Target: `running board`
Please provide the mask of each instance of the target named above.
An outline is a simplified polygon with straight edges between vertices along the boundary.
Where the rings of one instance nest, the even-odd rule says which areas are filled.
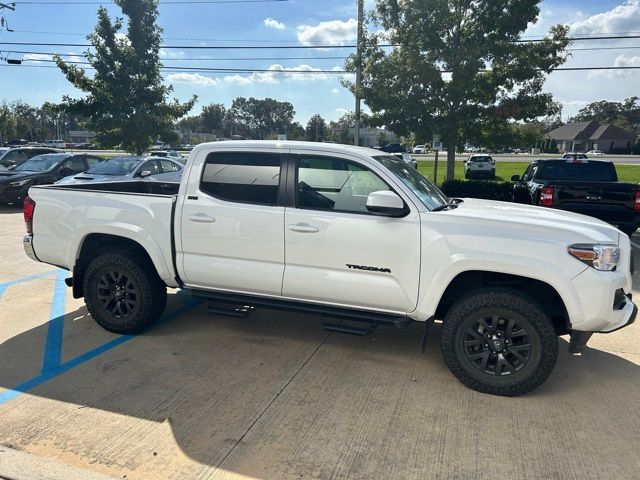
[[[324,317],[341,319],[339,323],[327,323],[328,329],[332,331],[354,334],[361,334],[366,331],[373,331],[371,325],[383,325],[403,328],[411,324],[412,320],[406,317],[362,310],[343,308],[332,306],[273,298],[214,291],[186,289],[193,296],[208,300],[209,312],[219,314],[244,317],[251,313],[258,307],[320,314]],[[362,323],[370,325],[365,328],[342,324],[346,320]]]
[[[207,312],[210,314],[229,316],[240,318],[244,318],[246,317],[255,311],[255,306],[249,304],[237,303],[232,303],[212,300],[208,300],[207,305]]]

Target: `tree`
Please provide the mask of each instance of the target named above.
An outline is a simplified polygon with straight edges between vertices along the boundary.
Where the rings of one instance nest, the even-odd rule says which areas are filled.
[[[636,133],[640,133],[640,110],[639,97],[635,96],[626,99],[622,102],[616,102],[604,100],[591,103],[579,110],[578,114],[569,120],[571,122],[594,121],[606,123],[611,123],[623,128],[627,128],[632,130]]]
[[[238,97],[232,103],[232,105],[227,114],[226,123],[238,134],[263,139],[278,133],[285,133],[287,129],[292,123],[295,112],[293,105],[288,102],[280,102],[271,98],[262,99]]]
[[[455,149],[464,139],[472,137],[488,123],[514,120],[527,120],[554,113],[554,105],[550,94],[541,93],[545,75],[566,60],[567,27],[558,25],[552,28],[548,37],[538,42],[518,42],[520,34],[539,17],[539,0],[378,0],[376,10],[371,17],[374,24],[370,30],[383,33],[368,33],[363,51],[363,87],[357,92],[354,84],[346,84],[354,92],[360,94],[372,111],[374,124],[385,125],[397,134],[406,135],[412,132],[423,138],[438,132],[447,147],[447,180],[454,177]],[[350,72],[355,70],[356,58],[352,55],[345,66]],[[381,42],[397,45],[389,51],[380,47]]]
[[[88,118],[87,126],[96,132],[98,142],[105,146],[121,145],[125,150],[140,154],[158,137],[165,141],[176,135],[171,131],[175,120],[182,117],[193,107],[196,97],[182,104],[176,100],[169,102],[168,97],[173,90],[171,86],[164,86],[160,72],[159,52],[162,30],[157,26],[158,0],[113,0],[128,18],[126,37],[119,32],[124,24],[119,17],[112,21],[106,8],[101,6],[98,10],[98,22],[94,32],[88,36],[94,48],[94,52],[85,51],[84,56],[95,70],[93,77],[89,77],[84,70],[75,65],[66,64],[59,55],[55,57],[58,66],[73,85],[88,95],[83,99],[74,99],[66,95],[63,99],[63,108],[73,114],[80,114]]]
[[[314,114],[310,119],[307,124],[305,131],[305,138],[308,140],[317,142],[321,142],[325,141],[327,125],[325,121],[319,114]]]
[[[4,101],[0,107],[0,147],[5,142],[16,137],[16,119],[9,105]]]
[[[218,131],[223,129],[223,121],[225,116],[226,110],[223,104],[210,104],[203,107],[201,115],[201,123],[208,133],[209,132]]]

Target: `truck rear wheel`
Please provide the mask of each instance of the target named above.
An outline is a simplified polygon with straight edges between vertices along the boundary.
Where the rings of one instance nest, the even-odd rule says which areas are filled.
[[[166,303],[166,288],[151,266],[125,252],[116,251],[102,254],[91,261],[84,274],[83,287],[87,309],[97,323],[110,332],[121,334],[133,334],[141,332],[155,322],[163,313]]]
[[[475,390],[496,395],[513,396],[524,394],[536,388],[546,380],[555,366],[558,350],[556,333],[552,323],[537,302],[519,291],[500,288],[488,288],[475,291],[459,299],[449,310],[444,320],[442,331],[442,350],[445,361],[451,371],[462,383]]]

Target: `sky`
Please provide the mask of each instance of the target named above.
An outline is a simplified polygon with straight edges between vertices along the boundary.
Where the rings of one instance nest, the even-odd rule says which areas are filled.
[[[240,96],[262,98],[269,97],[291,102],[296,110],[296,119],[304,124],[316,112],[328,120],[334,120],[354,108],[354,97],[340,83],[340,74],[329,74],[223,73],[181,71],[179,66],[277,70],[341,70],[350,49],[245,50],[241,49],[215,50],[174,48],[160,51],[164,64],[178,69],[163,72],[164,81],[173,85],[175,98],[185,100],[197,93],[198,102],[191,114],[198,114],[203,105],[220,102],[229,107],[233,99]],[[164,30],[164,46],[216,46],[340,44],[354,44],[356,35],[356,0],[296,0],[256,3],[175,5],[160,1],[159,23]],[[11,50],[80,54],[83,48],[51,46],[52,43],[86,43],[85,36],[95,27],[97,5],[53,5],[54,0],[21,4],[16,0],[16,12],[5,11],[5,18],[13,32],[0,31],[0,42],[38,42],[49,46],[9,46],[0,44],[0,57],[29,59],[21,66],[0,66],[0,101],[22,100],[33,105],[60,101],[63,95],[79,96],[77,92],[56,68],[44,68],[52,64],[39,61],[49,59],[47,55],[11,53]],[[560,23],[569,24],[573,35],[632,34],[640,35],[640,0],[545,0],[540,4],[541,15],[522,37],[537,37],[545,34],[551,26]],[[640,93],[640,70],[602,70],[598,71],[553,72],[544,86],[562,105],[565,119],[590,102],[604,99],[618,101]],[[640,38],[631,40],[591,41],[574,42],[566,67],[609,66],[640,66]],[[113,16],[121,13],[116,6],[105,2]],[[366,0],[366,10],[373,8],[374,0]],[[574,50],[594,47],[608,49],[598,50]]]

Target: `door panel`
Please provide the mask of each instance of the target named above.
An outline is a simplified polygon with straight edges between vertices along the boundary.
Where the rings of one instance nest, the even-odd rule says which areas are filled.
[[[308,299],[356,307],[380,309],[397,312],[411,312],[417,305],[420,267],[420,219],[417,211],[411,211],[406,217],[398,218],[379,216],[367,213],[365,205],[368,193],[389,188],[379,177],[369,170],[340,158],[323,161],[327,156],[310,159],[301,155],[298,159],[298,171],[296,183],[297,200],[295,208],[287,208],[285,214],[285,270],[282,294],[287,297]],[[298,208],[305,205],[310,208]]]
[[[196,287],[230,290],[242,292],[280,295],[284,268],[284,207],[276,205],[280,179],[281,155],[234,152],[209,154],[203,170],[192,171],[192,175],[202,175],[197,190],[189,194],[184,202],[181,215],[181,232],[184,280],[187,285]]]

